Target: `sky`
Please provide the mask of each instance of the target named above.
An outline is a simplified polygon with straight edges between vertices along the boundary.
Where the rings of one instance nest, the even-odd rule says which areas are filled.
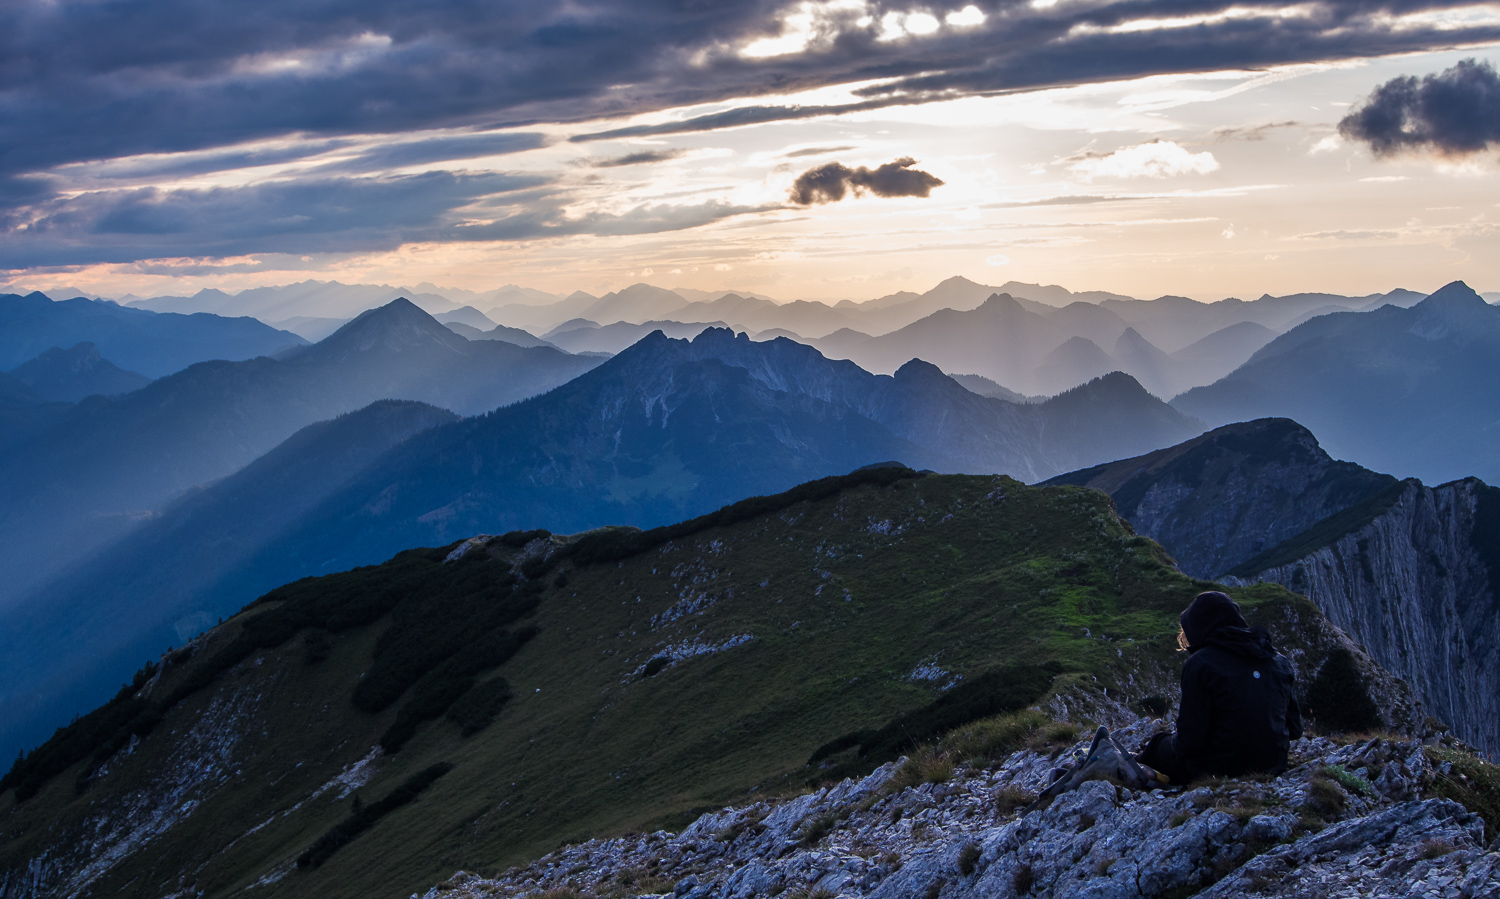
[[[72,286],[109,296],[179,294],[317,279],[488,290],[505,284],[598,294],[642,281],[669,287],[750,290],[782,299],[866,299],[962,275],[982,283],[1037,282],[1150,297],[1172,293],[1206,300],[1308,291],[1363,294],[1403,287],[1427,292],[1458,278],[1483,291],[1500,288],[1500,4],[1411,0],[1037,0],[937,4],[861,1],[573,0],[558,3],[224,0],[19,0],[0,9],[0,282],[15,290]]]

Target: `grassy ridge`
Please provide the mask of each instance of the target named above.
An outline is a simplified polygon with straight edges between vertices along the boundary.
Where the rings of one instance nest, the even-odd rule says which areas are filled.
[[[52,779],[28,803],[0,794],[0,871],[46,852],[66,863],[69,843],[58,838],[157,792],[188,753],[224,759],[200,788],[172,796],[199,802],[184,823],[168,830],[94,884],[99,894],[154,896],[177,889],[181,871],[206,896],[228,895],[259,881],[264,896],[406,896],[460,869],[492,870],[536,856],[569,839],[689,820],[696,810],[733,801],[748,789],[801,786],[813,751],[841,735],[877,731],[902,715],[933,705],[945,683],[999,669],[1060,672],[1051,688],[1120,689],[1144,667],[1169,665],[1177,613],[1203,585],[1172,571],[1158,546],[1123,527],[1102,493],[1075,488],[1030,488],[1004,477],[882,476],[686,528],[627,554],[590,562],[560,551],[543,578],[507,583],[523,565],[522,549],[497,539],[462,562],[443,564],[448,548],[405,552],[384,565],[288,585],[210,634],[195,658],[165,670],[146,698],[177,697],[158,727],[77,796],[67,776]],[[534,636],[496,667],[473,688],[444,712],[409,720],[399,753],[373,756],[373,777],[351,795],[329,784],[370,752],[420,695],[422,678],[442,668],[440,653],[420,653],[426,666],[401,667],[404,690],[380,689],[381,702],[357,702],[388,652],[428,624],[449,634],[450,658],[481,639],[535,627]],[[323,865],[297,870],[295,860],[352,815],[355,795],[389,796],[405,780],[442,762],[453,769],[342,845]],[[1251,606],[1290,602],[1288,593],[1262,586],[1241,594]],[[332,636],[315,661],[298,632]],[[464,721],[474,715],[494,722],[475,732]]]

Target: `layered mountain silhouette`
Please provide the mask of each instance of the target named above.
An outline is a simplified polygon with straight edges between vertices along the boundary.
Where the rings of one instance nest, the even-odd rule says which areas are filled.
[[[111,395],[131,392],[150,383],[151,379],[138,373],[124,370],[103,358],[95,344],[84,342],[67,349],[53,348],[13,370],[9,375],[25,384],[47,401],[75,402],[89,395]]]
[[[450,331],[408,301],[400,300],[363,314],[317,345],[297,348],[284,358],[200,363],[121,397],[91,397],[60,414],[52,423],[0,451],[0,465],[7,473],[0,491],[0,604],[65,562],[126,532],[182,491],[234,472],[306,425],[388,398],[417,400],[472,416],[555,387],[597,364],[597,359],[569,355],[550,347],[522,348],[498,340],[470,341]]]
[[[1408,309],[1390,305],[1362,313],[1333,313],[1308,320],[1269,343],[1237,370],[1215,383],[1186,392],[1172,401],[1176,408],[1214,424],[1271,416],[1291,417],[1312,429],[1331,453],[1370,467],[1439,482],[1472,475],[1491,481],[1500,479],[1500,457],[1491,449],[1500,435],[1500,312],[1463,283],[1455,281]]]
[[[43,735],[59,708],[82,708],[96,703],[121,672],[170,646],[178,646],[243,605],[243,596],[255,596],[281,583],[256,580],[252,570],[230,585],[222,579],[386,450],[420,431],[458,420],[453,413],[417,402],[383,400],[334,419],[309,425],[233,475],[184,495],[103,552],[83,559],[28,598],[0,612],[0,742],[25,743]],[[214,596],[230,601],[214,605]]]
[[[1029,481],[1125,452],[1139,452],[1196,434],[1202,427],[1153,397],[1126,375],[1115,373],[1038,405],[1019,405],[974,394],[926,363],[912,360],[893,376],[876,376],[785,338],[761,343],[716,327],[687,342],[654,333],[602,365],[541,396],[475,417],[424,429],[373,459],[367,451],[393,432],[365,422],[397,413],[374,408],[308,429],[224,481],[180,499],[69,575],[39,588],[1,623],[33,645],[55,647],[37,658],[17,646],[27,665],[28,694],[41,714],[56,707],[63,685],[77,681],[51,659],[69,656],[46,634],[106,633],[120,645],[120,664],[152,639],[162,643],[175,620],[185,627],[232,612],[271,586],[305,576],[383,560],[399,549],[539,524],[568,533],[618,523],[647,527],[701,513],[748,495],[773,493],[799,482],[893,459],[941,471],[1012,473]],[[443,332],[439,347],[463,340],[415,309],[394,305],[286,361],[256,360],[266,372],[299,371],[325,357],[351,368],[357,352],[373,353],[388,369],[419,343],[412,335]],[[124,474],[111,468],[94,472],[90,483],[103,488]],[[423,407],[403,412],[426,427],[437,414]],[[145,452],[122,452],[120,464],[145,465]],[[241,408],[267,400],[246,388]],[[576,360],[557,350],[510,350]],[[150,395],[173,376],[131,396]],[[171,432],[159,419],[152,433]]]
[[[927,363],[913,360],[892,376],[876,376],[785,338],[758,343],[724,329],[708,329],[690,342],[655,333],[587,374],[544,396],[418,436],[387,456],[307,520],[301,530],[266,556],[288,577],[381,559],[402,546],[439,544],[471,533],[504,531],[530,523],[570,532],[615,522],[646,527],[713,508],[737,497],[777,491],[799,481],[891,459],[941,471],[1004,472],[1031,481],[1135,447],[1146,450],[1198,432],[1199,424],[1177,413],[1122,374],[1106,377],[1046,403],[1026,406],[975,395]]]
[[[123,307],[107,301],[78,298],[55,302],[42,293],[0,295],[0,370],[10,370],[50,349],[72,347],[82,342],[93,343],[102,355],[121,368],[154,378],[175,372],[197,362],[216,359],[241,360],[269,354],[307,343],[300,336],[271,327],[251,317],[228,318],[210,314],[160,314],[142,309]]]

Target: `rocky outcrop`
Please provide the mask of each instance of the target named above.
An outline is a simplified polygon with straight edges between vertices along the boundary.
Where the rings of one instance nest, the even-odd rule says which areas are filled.
[[[428,892],[424,899],[494,899],[529,896],[673,896],[679,899],[747,899],[768,896],[966,899],[1020,897],[1127,899],[1162,896],[1395,896],[1492,897],[1500,893],[1500,853],[1486,847],[1485,822],[1455,801],[1431,796],[1430,788],[1443,769],[1421,742],[1373,740],[1345,747],[1318,738],[1294,744],[1294,768],[1278,778],[1213,783],[1193,789],[1135,792],[1104,781],[1090,782],[1034,813],[1016,810],[1047,783],[1055,758],[1028,749],[1016,752],[991,769],[962,768],[948,781],[907,786],[897,762],[862,780],[850,780],[790,799],[762,801],[705,815],[678,835],[664,832],[580,843],[489,880],[461,872]],[[1142,738],[1157,722],[1140,722],[1121,734],[1128,742]]]
[[[1271,418],[1228,425],[1167,449],[1062,475],[1044,483],[1089,486],[1109,492],[1119,511],[1138,532],[1158,541],[1171,553],[1185,573],[1202,578],[1215,578],[1325,519],[1398,483],[1395,478],[1331,459],[1311,432],[1292,420]]]
[[[1500,507],[1500,492],[1473,478],[1431,488],[1409,481],[1393,505],[1366,523],[1301,556],[1232,580],[1277,582],[1311,598],[1331,620],[1361,643],[1376,663],[1410,682],[1428,709],[1464,739],[1492,756],[1500,752],[1500,607],[1492,580],[1492,504]]]

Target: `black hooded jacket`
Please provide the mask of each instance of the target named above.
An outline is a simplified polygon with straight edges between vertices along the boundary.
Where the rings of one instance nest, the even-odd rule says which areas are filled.
[[[1295,673],[1289,661],[1277,653],[1264,628],[1249,628],[1235,603],[1222,592],[1201,593],[1180,617],[1191,655],[1183,669],[1182,695],[1173,749],[1186,764],[1203,773],[1235,776],[1252,772],[1275,772],[1285,768],[1290,741],[1302,735],[1301,714],[1295,698]]]

